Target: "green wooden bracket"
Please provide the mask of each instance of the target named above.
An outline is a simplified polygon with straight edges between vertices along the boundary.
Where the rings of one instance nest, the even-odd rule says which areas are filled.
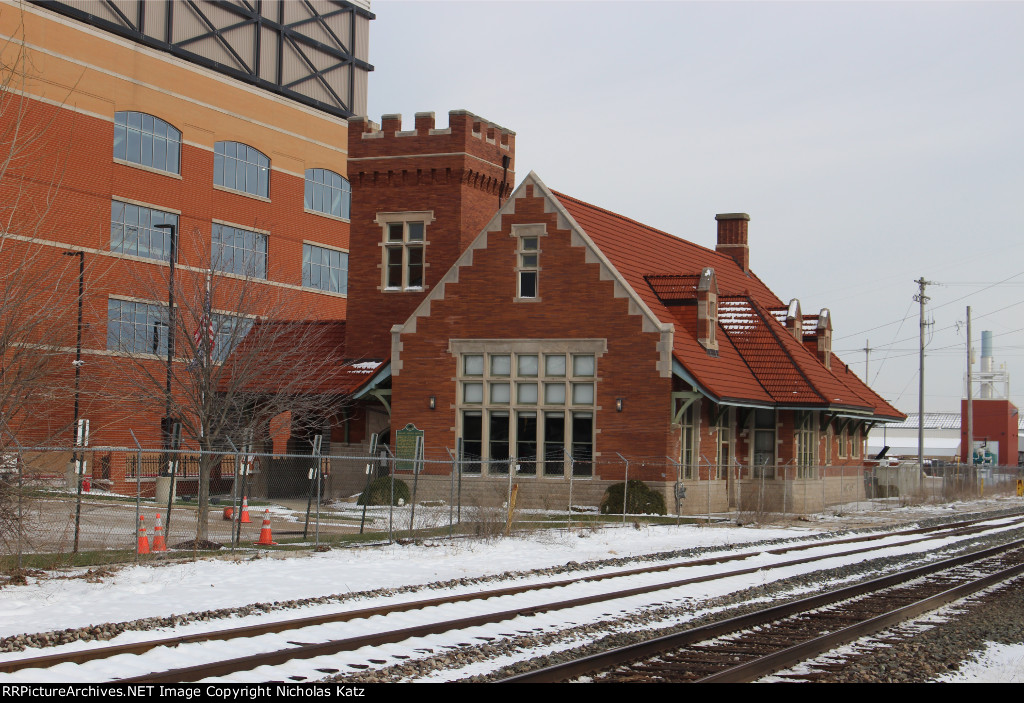
[[[701,394],[692,391],[688,392],[684,391],[671,393],[672,424],[680,424],[683,415],[693,402],[699,398]],[[681,401],[677,410],[677,401]]]

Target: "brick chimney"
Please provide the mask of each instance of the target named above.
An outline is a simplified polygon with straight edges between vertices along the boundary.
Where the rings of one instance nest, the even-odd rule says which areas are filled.
[[[728,255],[736,261],[745,274],[749,272],[748,223],[750,219],[749,215],[744,213],[726,213],[717,214],[715,218],[718,224],[716,251]]]

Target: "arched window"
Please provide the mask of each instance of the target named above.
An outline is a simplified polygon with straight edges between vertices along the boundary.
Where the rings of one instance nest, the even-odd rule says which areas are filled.
[[[305,170],[305,209],[347,219],[350,217],[351,187],[349,181],[340,175],[330,170],[316,168]]]
[[[171,173],[180,174],[180,160],[181,132],[159,118],[140,112],[122,111],[115,114],[114,158]]]
[[[259,151],[245,144],[225,141],[215,143],[214,184],[227,188],[266,198],[269,197],[269,159]]]

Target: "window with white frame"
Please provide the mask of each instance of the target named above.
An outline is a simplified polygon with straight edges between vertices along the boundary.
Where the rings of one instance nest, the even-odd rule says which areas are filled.
[[[725,480],[728,476],[728,471],[732,461],[731,431],[730,424],[730,412],[728,409],[716,407],[718,418],[716,426],[716,452],[717,478]]]
[[[305,195],[304,206],[308,210],[346,219],[350,219],[351,187],[349,181],[339,174],[326,169],[314,168],[305,170]]]
[[[697,416],[698,400],[690,403],[680,415],[681,435],[681,448],[680,461],[682,465],[682,479],[693,479],[693,467],[696,456],[696,443],[697,439],[695,421]]]
[[[407,290],[422,291],[425,287],[425,252],[428,242],[426,238],[426,228],[433,220],[433,212],[408,212],[404,213],[379,213],[377,220],[383,229],[382,289],[386,291],[402,291]]]
[[[452,340],[452,348],[458,363],[457,387],[458,415],[465,460],[463,472],[506,476],[511,465],[517,465],[519,476],[592,476],[596,402],[596,362],[605,347],[604,340],[485,342]]]
[[[840,430],[838,445],[838,454],[839,458],[846,458],[848,455],[848,430],[845,426]]]
[[[269,158],[254,148],[242,143],[223,141],[215,143],[214,158],[214,184],[230,189],[265,198],[269,198]]]
[[[117,298],[109,298],[108,305],[107,349],[111,351],[135,354],[149,354],[166,356],[168,347],[168,330],[167,307],[163,305]]]
[[[542,224],[514,224],[510,235],[516,238],[516,300],[540,300],[539,283],[539,274],[540,270],[539,259],[541,251],[541,237],[546,234],[546,226]]]
[[[861,435],[859,426],[854,431],[851,437],[850,454],[851,458],[859,458],[860,454]]]
[[[172,231],[157,225],[171,224],[177,232],[178,216],[172,213],[116,200],[111,202],[111,251],[114,252],[165,261],[170,261],[172,248]]]
[[[212,228],[212,244],[211,261],[214,270],[250,277],[263,279],[267,278],[267,236],[264,234],[220,223],[213,223]]]
[[[180,174],[181,132],[160,118],[145,113],[130,111],[115,112],[114,133],[114,158],[120,160],[175,174]]]
[[[817,441],[817,435],[814,425],[816,419],[814,411],[795,411],[796,430],[794,438],[796,454],[797,478],[814,478],[815,452]]]
[[[324,291],[347,294],[348,253],[337,249],[304,243],[303,252],[302,286],[319,289]]]

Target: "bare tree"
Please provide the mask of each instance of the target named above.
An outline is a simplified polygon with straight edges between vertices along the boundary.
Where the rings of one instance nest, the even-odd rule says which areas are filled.
[[[67,421],[58,419],[51,410],[58,392],[67,388],[69,346],[74,349],[78,263],[61,257],[61,250],[41,244],[53,228],[49,215],[61,186],[67,148],[60,146],[65,135],[55,134],[55,109],[26,97],[25,86],[35,71],[23,36],[7,40],[0,49],[0,56],[13,56],[10,63],[0,64],[0,431],[22,432],[31,427],[34,441],[44,440],[67,427]],[[0,432],[0,448],[5,443]]]
[[[290,411],[293,431],[303,422],[318,427],[338,413],[344,398],[347,363],[344,358],[343,322],[313,319],[302,304],[302,293],[294,287],[271,282],[246,261],[238,274],[223,269],[239,268],[199,249],[207,240],[196,230],[190,238],[195,250],[187,259],[190,264],[140,266],[137,295],[153,303],[133,301],[121,318],[112,307],[111,325],[132,363],[118,373],[121,384],[115,391],[119,397],[133,397],[135,407],[152,417],[159,414],[181,424],[183,445],[200,449],[197,541],[207,540],[211,473],[230,441],[239,447],[247,437],[267,436],[270,419]],[[173,297],[174,313],[168,322],[168,301]],[[146,308],[145,324],[140,327],[140,305]]]

